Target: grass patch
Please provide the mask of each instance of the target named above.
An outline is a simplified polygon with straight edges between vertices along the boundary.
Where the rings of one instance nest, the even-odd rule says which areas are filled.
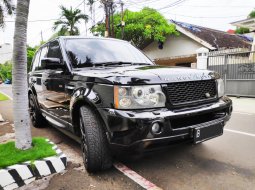
[[[8,100],[8,97],[0,93],[0,101]]]
[[[22,150],[16,149],[15,144],[15,142],[9,142],[4,144],[0,144],[0,169],[4,168],[8,166],[20,163],[27,161],[31,161],[32,163],[36,160],[41,159],[47,157],[56,155],[56,151],[52,149],[53,145],[46,142],[45,138],[44,138],[37,137],[32,139],[33,146],[31,149],[27,150]]]

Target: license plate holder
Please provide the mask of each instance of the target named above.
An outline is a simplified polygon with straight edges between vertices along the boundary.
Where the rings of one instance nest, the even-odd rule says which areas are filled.
[[[196,127],[194,128],[193,133],[194,144],[197,144],[210,139],[220,136],[223,134],[223,129],[224,123],[222,122],[218,122],[220,123],[216,123],[203,126]]]

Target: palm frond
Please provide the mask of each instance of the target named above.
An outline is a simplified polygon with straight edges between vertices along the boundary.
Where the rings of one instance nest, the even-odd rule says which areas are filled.
[[[10,15],[14,13],[13,12],[15,8],[13,4],[12,5],[12,0],[3,0],[3,4],[4,4],[8,14]]]
[[[68,33],[71,35],[75,35],[79,34],[79,30],[76,26],[77,22],[78,24],[81,19],[82,19],[86,21],[87,23],[88,19],[88,15],[84,14],[81,14],[81,10],[77,9],[73,9],[71,6],[69,9],[62,5],[60,6],[61,12],[61,16],[59,20],[54,23],[53,29],[56,30],[59,26],[63,27],[59,30],[68,30]],[[66,32],[65,33],[66,35]]]

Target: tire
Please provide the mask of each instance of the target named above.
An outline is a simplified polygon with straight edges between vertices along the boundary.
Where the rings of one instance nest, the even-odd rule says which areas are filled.
[[[29,110],[30,115],[30,119],[32,123],[35,128],[43,128],[47,126],[47,122],[45,118],[42,115],[38,109],[36,105],[35,100],[32,94],[30,94],[29,97],[29,106],[30,112]]]
[[[103,124],[93,111],[89,108],[83,105],[80,109],[80,120],[81,142],[81,146],[83,155],[84,165],[87,171],[91,173],[108,169],[112,167],[112,159],[111,154],[109,149],[109,145],[107,139]]]

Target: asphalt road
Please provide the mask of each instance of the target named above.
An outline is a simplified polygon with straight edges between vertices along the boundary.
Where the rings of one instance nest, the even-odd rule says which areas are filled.
[[[255,114],[253,108],[255,105],[255,99],[248,99],[244,98],[234,99],[234,112],[231,119],[225,128],[233,131],[225,130],[223,136],[211,140],[195,146],[190,144],[185,144],[172,147],[159,152],[150,153],[131,160],[127,158],[120,161],[127,166],[162,189],[177,190],[177,189],[190,190],[218,189],[221,190],[251,190],[255,189]],[[144,189],[136,183],[125,176],[114,168],[105,172],[90,175],[83,169],[80,147],[77,143],[55,129],[50,127],[43,129],[38,129],[32,128],[33,136],[44,136],[49,138],[57,144],[69,158],[69,162],[68,171],[64,174],[59,174],[52,177],[37,181],[21,189],[44,189],[55,190],[90,189]],[[3,107],[0,101],[0,114]],[[12,132],[11,127],[8,132]]]

